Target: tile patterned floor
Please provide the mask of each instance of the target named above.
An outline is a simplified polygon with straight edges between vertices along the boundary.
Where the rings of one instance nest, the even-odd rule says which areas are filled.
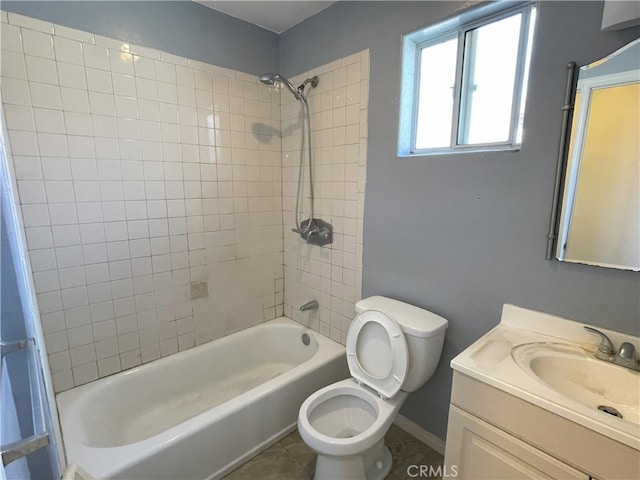
[[[305,444],[296,430],[274,445],[227,475],[223,480],[312,480],[315,464],[315,455]],[[392,453],[393,461],[392,469],[386,480],[403,480],[411,478],[407,474],[407,467],[412,464],[421,465],[432,465],[434,468],[443,464],[443,456],[395,425],[392,425],[385,438],[386,444]]]

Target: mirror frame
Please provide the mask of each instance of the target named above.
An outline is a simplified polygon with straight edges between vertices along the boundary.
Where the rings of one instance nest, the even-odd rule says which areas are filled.
[[[560,142],[557,161],[552,210],[547,239],[546,260],[567,261],[562,258],[560,246],[562,239],[567,239],[570,217],[565,214],[565,201],[569,201],[572,209],[577,181],[575,177],[581,163],[580,156],[584,147],[581,142],[577,142],[572,156],[574,160],[571,164],[571,171],[566,171],[570,162],[569,153],[572,133],[576,139],[584,139],[586,132],[586,125],[589,108],[584,108],[588,103],[590,95],[584,95],[602,84],[602,80],[588,78],[580,81],[578,77],[578,71],[594,68],[616,57],[626,50],[635,46],[640,42],[640,38],[623,46],[614,52],[601,59],[576,69],[576,62],[570,62],[567,66],[567,80],[564,103],[562,107],[563,116]],[[639,80],[640,72],[631,70],[605,76],[609,79],[615,76],[615,83],[622,84]],[[580,109],[575,127],[575,131],[571,133],[576,94],[579,82],[583,88]],[[636,271],[640,270],[636,268],[585,262],[570,262],[609,268],[613,268]],[[567,181],[572,177],[574,181]],[[565,193],[565,187],[569,189]]]

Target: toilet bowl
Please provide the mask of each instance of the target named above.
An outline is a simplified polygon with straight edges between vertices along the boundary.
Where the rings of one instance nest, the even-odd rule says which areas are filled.
[[[315,480],[356,479],[382,479],[389,473],[392,463],[391,454],[384,444],[384,437],[409,393],[420,387],[432,374],[440,357],[447,321],[432,313],[401,302],[383,297],[371,297],[356,304],[357,314],[349,328],[346,345],[347,359],[352,377],[320,389],[305,400],[300,409],[298,419],[298,428],[303,441],[318,454],[314,476]]]
[[[391,455],[383,444],[379,445],[408,394],[403,392],[386,401],[381,399],[375,391],[358,383],[353,379],[346,379],[323,388],[310,396],[302,405],[299,413],[298,426],[300,434],[306,444],[318,454],[323,456],[321,461],[316,463],[315,479],[368,478],[383,478],[388,474],[391,467]],[[366,469],[373,470],[367,475]]]

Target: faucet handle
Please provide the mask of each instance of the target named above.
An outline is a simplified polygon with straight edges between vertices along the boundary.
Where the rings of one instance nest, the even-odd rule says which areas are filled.
[[[601,341],[598,347],[598,352],[594,355],[598,358],[604,360],[611,361],[615,355],[613,345],[611,341],[607,335],[600,331],[591,327],[585,326],[584,325],[584,329],[589,332],[599,335],[601,337]]]
[[[624,342],[620,345],[618,355],[619,359],[628,362],[635,362],[635,349],[634,345],[629,342]]]

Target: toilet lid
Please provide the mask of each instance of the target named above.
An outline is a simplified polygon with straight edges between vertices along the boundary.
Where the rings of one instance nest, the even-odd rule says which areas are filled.
[[[384,397],[389,398],[396,394],[401,387],[406,377],[408,366],[408,353],[406,341],[401,328],[391,317],[377,310],[364,310],[355,317],[348,330],[346,346],[348,364],[351,373],[354,378],[379,392]]]

